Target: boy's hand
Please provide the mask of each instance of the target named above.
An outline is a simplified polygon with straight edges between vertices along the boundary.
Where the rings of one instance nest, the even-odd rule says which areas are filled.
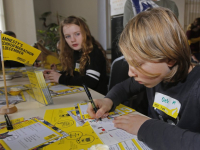
[[[115,127],[120,128],[132,134],[137,135],[139,130],[139,129],[144,122],[149,119],[151,119],[145,116],[133,114],[127,114],[129,115],[124,115],[114,118],[113,124],[114,122]]]

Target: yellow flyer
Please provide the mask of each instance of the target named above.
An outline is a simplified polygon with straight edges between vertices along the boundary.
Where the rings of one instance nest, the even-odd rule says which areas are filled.
[[[103,144],[103,143],[100,139],[96,134],[92,128],[91,126],[86,123],[87,125],[82,126],[74,128],[72,128],[66,132],[70,135],[69,136],[58,141],[54,143],[43,148],[43,150],[53,150],[57,149],[62,150],[62,149],[71,150],[78,150],[82,149],[83,150],[87,150],[93,145],[99,144]]]
[[[68,115],[67,111],[70,111],[76,109],[73,107],[68,107],[70,108],[66,108],[52,109],[46,110],[44,117],[44,121],[45,120],[49,122],[54,125],[60,129],[64,131],[68,131],[70,127],[71,128],[75,128],[76,126],[76,121],[69,115]]]
[[[11,149],[15,149],[24,150],[32,149],[44,144],[54,140],[62,136],[62,134],[57,131],[39,120],[35,119],[28,120],[17,124],[13,125],[14,130],[7,130],[7,128],[5,128],[1,129],[0,133],[0,137],[4,141],[0,143],[5,147],[7,146]]]
[[[15,38],[4,34],[1,34],[1,40],[3,52],[3,59],[6,60],[11,60],[19,62],[30,66],[31,65],[33,64],[41,52],[37,49]]]
[[[44,119],[57,127],[63,131],[65,131],[69,136],[58,141],[48,146],[43,148],[43,150],[65,149],[75,150],[80,149],[85,149],[85,150],[95,144],[102,144],[102,142],[96,134],[88,122],[86,122],[83,126],[77,127],[76,122],[72,117],[68,115],[67,111],[70,111],[76,109],[73,107],[69,107],[67,108],[63,108],[46,110],[44,117]]]
[[[19,124],[14,124],[13,126],[13,130],[10,130],[8,131],[7,128],[4,128],[0,130],[0,134],[7,132],[12,131],[25,127],[31,125],[35,123],[35,121],[31,120],[27,120],[23,122],[22,122]]]

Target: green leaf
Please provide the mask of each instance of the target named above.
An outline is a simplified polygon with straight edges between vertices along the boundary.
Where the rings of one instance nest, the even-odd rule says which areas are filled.
[[[49,16],[52,12],[50,10],[49,12],[45,12],[40,16],[43,18],[45,18]]]

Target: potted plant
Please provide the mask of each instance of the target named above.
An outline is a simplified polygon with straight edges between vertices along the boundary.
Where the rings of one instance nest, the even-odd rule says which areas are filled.
[[[39,19],[42,20],[43,20],[43,26],[47,29],[43,30],[38,30],[37,32],[40,39],[41,40],[45,42],[43,43],[45,47],[49,50],[53,52],[56,52],[57,50],[56,46],[59,39],[59,35],[58,31],[59,25],[59,19],[63,17],[57,14],[59,13],[56,14],[57,19],[57,23],[53,23],[47,24],[46,23],[47,16],[48,17],[52,14],[49,10],[49,12],[44,12]]]

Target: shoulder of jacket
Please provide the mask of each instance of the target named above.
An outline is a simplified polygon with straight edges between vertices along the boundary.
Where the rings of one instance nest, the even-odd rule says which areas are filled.
[[[96,44],[93,44],[93,49],[89,55],[99,55],[103,53],[101,51]]]

